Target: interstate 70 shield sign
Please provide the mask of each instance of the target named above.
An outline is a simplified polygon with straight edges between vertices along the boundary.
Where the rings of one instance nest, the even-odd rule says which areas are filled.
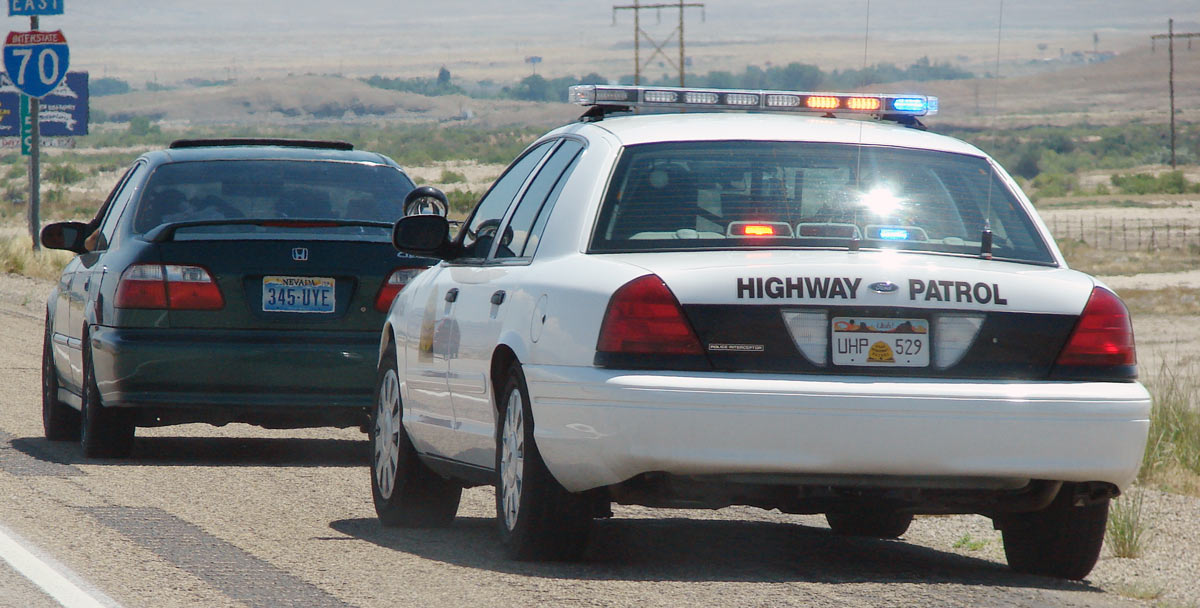
[[[32,97],[41,98],[53,91],[66,74],[69,63],[69,49],[63,33],[59,30],[51,32],[34,31],[9,33],[3,51],[4,66],[9,78],[20,91]]]

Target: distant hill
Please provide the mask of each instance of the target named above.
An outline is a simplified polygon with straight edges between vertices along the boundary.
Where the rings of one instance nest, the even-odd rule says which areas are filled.
[[[479,100],[457,95],[436,97],[373,88],[358,80],[324,76],[297,76],[232,82],[225,85],[183,88],[163,91],[144,91],[92,98],[92,106],[113,121],[124,122],[136,115],[170,123],[194,125],[223,124],[280,124],[332,121],[356,123],[384,120],[408,122],[438,122],[467,121],[488,126],[519,124],[560,124],[576,117],[582,112],[577,106],[496,100]]]

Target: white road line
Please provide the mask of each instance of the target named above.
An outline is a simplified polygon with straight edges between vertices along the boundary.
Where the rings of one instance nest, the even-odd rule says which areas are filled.
[[[65,608],[117,608],[118,604],[97,590],[93,589],[84,590],[89,586],[67,568],[47,556],[42,556],[36,548],[7,528],[0,524],[0,557],[30,581]]]

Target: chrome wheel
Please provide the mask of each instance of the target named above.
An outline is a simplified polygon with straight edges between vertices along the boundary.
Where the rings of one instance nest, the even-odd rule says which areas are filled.
[[[394,488],[400,450],[400,406],[398,377],[394,369],[388,369],[381,383],[377,401],[374,429],[374,472],[379,493],[385,499],[390,498]]]
[[[508,530],[513,530],[516,526],[522,493],[525,451],[523,405],[520,391],[512,390],[507,405],[501,440],[501,453],[500,468],[501,488],[504,522]]]

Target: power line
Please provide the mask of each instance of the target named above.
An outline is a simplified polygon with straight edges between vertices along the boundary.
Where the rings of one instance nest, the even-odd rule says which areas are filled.
[[[633,5],[613,5],[613,21],[615,25],[617,10],[632,10],[634,15],[634,53],[635,65],[634,84],[639,86],[642,68],[647,65],[657,56],[661,56],[665,62],[678,69],[680,86],[685,86],[685,66],[684,16],[686,8],[700,8],[702,12],[702,21],[705,16],[703,11],[705,4],[696,2],[686,2],[679,0],[675,3],[641,4],[639,0],[634,0]],[[678,25],[661,43],[657,42],[641,27],[640,14],[642,10],[655,9],[661,17],[661,10],[665,8],[677,8],[679,13]],[[664,52],[663,48],[678,35],[678,63]],[[645,62],[640,61],[640,42],[643,37],[654,49]]]

